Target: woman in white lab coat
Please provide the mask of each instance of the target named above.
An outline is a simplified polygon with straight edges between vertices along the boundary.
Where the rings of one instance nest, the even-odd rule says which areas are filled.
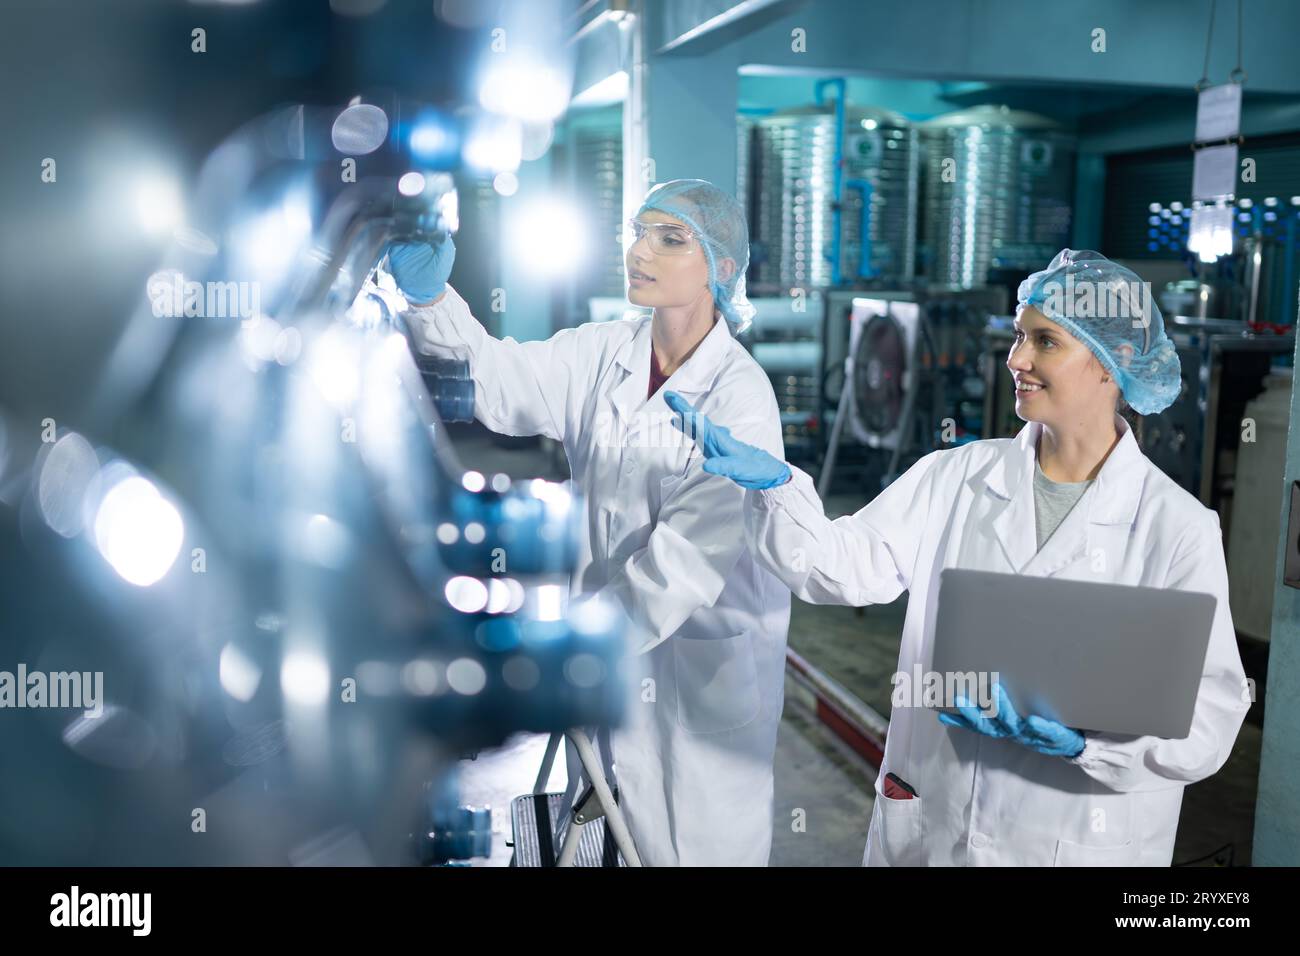
[[[1007,362],[1016,383],[1016,411],[1026,424],[1014,439],[985,440],[927,454],[858,513],[828,521],[808,475],[736,440],[683,404],[680,413],[702,435],[708,470],[746,485],[746,533],[759,560],[806,602],[856,605],[887,603],[909,590],[897,672],[929,671],[940,571],[952,567],[1211,593],[1217,604],[1190,734],[1185,740],[1086,733],[1004,707],[995,720],[967,707],[957,716],[897,705],[893,710],[864,855],[866,865],[1170,865],[1184,786],[1213,774],[1227,760],[1250,700],[1234,636],[1219,517],[1157,469],[1142,453],[1117,406],[1122,400],[1142,415],[1158,412],[1177,398],[1182,380],[1177,356],[1148,290],[1133,273],[1093,252],[1064,251],[1020,285],[1015,337]],[[1082,494],[1057,527],[1050,528],[1052,502]],[[915,796],[885,780],[892,772]]]
[[[767,375],[735,338],[754,311],[743,293],[749,246],[743,214],[735,199],[702,180],[677,180],[653,188],[630,226],[626,259],[631,303],[654,310],[631,318],[562,330],[546,341],[518,342],[489,336],[446,280],[451,269],[451,246],[401,245],[389,250],[390,267],[412,306],[406,318],[422,351],[468,358],[475,387],[475,416],[492,430],[509,436],[544,435],[563,444],[575,483],[587,501],[587,536],[572,583],[573,594],[605,593],[619,600],[630,621],[629,713],[612,738],[620,801],[642,861],[648,865],[766,865],[771,841],[775,736],[783,704],[783,678],[790,591],[752,559],[741,533],[744,491],[703,472],[697,447],[671,426],[662,383],[733,425],[738,436],[778,457],[784,453],[778,407]]]

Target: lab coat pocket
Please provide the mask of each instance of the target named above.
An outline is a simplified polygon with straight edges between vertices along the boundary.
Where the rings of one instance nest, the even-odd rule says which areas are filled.
[[[864,866],[920,866],[922,858],[922,798],[896,799],[885,796],[881,788],[883,777],[883,770],[875,785],[875,804],[869,829],[867,852],[864,856]]]
[[[658,499],[655,503],[655,516],[669,500],[683,480],[683,475],[669,475],[659,480]]]
[[[670,640],[673,646],[679,723],[687,731],[700,734],[716,733],[740,728],[752,722],[760,711],[760,702],[756,665],[750,632],[746,631],[732,637],[723,639],[698,639],[675,636]]]
[[[1092,846],[1079,844],[1064,840],[1058,840],[1053,865],[1057,867],[1118,866],[1136,866],[1139,855],[1139,846],[1135,840],[1130,840],[1122,845],[1110,846]]]
[[[608,559],[610,552],[610,544],[613,514],[611,509],[601,504],[597,510],[597,519],[593,530],[592,553],[597,560],[602,562]]]

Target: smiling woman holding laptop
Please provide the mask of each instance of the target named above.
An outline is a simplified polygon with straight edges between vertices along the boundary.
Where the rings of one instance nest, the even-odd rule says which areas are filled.
[[[1250,703],[1228,604],[1228,584],[1218,518],[1146,459],[1120,411],[1125,403],[1141,415],[1159,412],[1177,397],[1181,383],[1179,358],[1147,289],[1134,273],[1094,252],[1065,250],[1019,286],[1015,340],[1006,362],[1016,382],[1016,412],[1027,424],[1015,438],[979,441],[926,455],[858,513],[829,521],[807,474],[737,439],[674,396],[667,396],[687,432],[697,435],[709,471],[746,486],[745,520],[748,542],[760,562],[806,602],[857,605],[888,602],[910,590],[898,666],[903,674],[932,667],[940,572],[953,568],[1061,580],[1201,592],[1215,597],[1209,640],[1185,644],[1198,675],[1190,732],[1183,738],[1097,732],[1068,726],[1001,692],[996,718],[968,706],[953,714],[897,705],[892,714],[864,858],[867,865],[1170,865],[1184,786],[1215,773],[1227,758]],[[1031,627],[1047,642],[1059,635],[1059,620],[1042,613],[1029,623],[1013,604],[1005,609],[1008,626]]]

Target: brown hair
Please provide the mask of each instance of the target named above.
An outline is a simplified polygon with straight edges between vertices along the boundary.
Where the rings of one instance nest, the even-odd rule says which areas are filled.
[[[1122,416],[1128,424],[1139,444],[1142,442],[1143,428],[1143,416],[1134,410],[1121,394],[1117,397],[1116,412]]]

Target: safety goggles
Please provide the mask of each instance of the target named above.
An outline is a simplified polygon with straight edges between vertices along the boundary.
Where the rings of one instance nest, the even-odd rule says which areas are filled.
[[[672,223],[649,223],[634,218],[627,220],[629,247],[645,237],[650,250],[657,255],[685,255],[695,253],[700,247],[698,239],[692,231],[684,226]]]

